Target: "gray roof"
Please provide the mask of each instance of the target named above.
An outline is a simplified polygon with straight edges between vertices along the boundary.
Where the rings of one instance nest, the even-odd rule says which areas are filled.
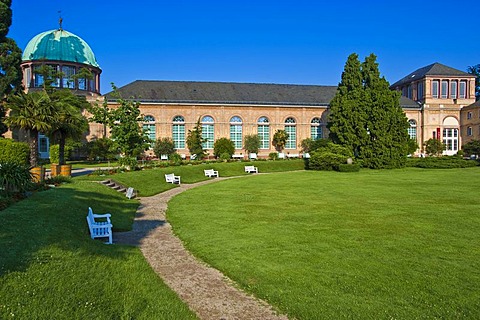
[[[117,89],[121,97],[125,99],[133,99],[140,102],[161,103],[186,103],[237,104],[270,105],[297,105],[328,106],[336,93],[337,87],[333,86],[301,85],[246,83],[204,82],[174,81],[156,81],[138,80]],[[400,102],[401,107],[410,109],[421,108],[421,104],[401,95]],[[111,92],[106,95],[107,100],[113,101],[117,98]]]
[[[401,96],[400,99],[400,105],[402,108],[411,109],[421,109],[422,105],[419,103],[418,103],[411,99],[404,96]]]
[[[169,103],[204,103],[227,104],[255,104],[278,105],[304,105],[327,106],[336,93],[337,86],[298,85],[280,84],[243,83],[209,82],[171,81],[155,81],[137,80],[118,89],[118,92],[122,98],[129,99],[134,99],[140,102]],[[114,100],[116,99],[111,92],[105,95],[108,100]]]
[[[446,66],[442,64],[438,63],[433,63],[433,64],[426,66],[416,70],[400,80],[390,86],[393,88],[394,87],[400,86],[406,83],[409,83],[417,79],[420,79],[426,76],[437,76],[441,77],[448,76],[473,77],[475,76],[466,72]]]

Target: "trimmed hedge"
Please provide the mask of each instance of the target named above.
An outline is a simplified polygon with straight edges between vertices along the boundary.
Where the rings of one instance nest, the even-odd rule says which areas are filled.
[[[440,169],[461,168],[465,168],[478,166],[480,162],[473,160],[466,160],[459,157],[453,156],[443,156],[441,157],[437,157],[415,158],[409,158],[407,162],[407,167],[412,167],[434,169]]]
[[[360,165],[356,164],[340,164],[338,167],[338,171],[341,172],[359,172],[360,170]]]
[[[5,163],[9,162],[12,163],[16,163],[20,165],[29,165],[29,159],[30,153],[29,144],[22,142],[18,142],[8,139],[0,138],[0,163]]]

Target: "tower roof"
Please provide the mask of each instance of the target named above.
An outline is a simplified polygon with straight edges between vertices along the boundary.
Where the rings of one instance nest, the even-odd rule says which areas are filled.
[[[86,64],[95,67],[99,68],[99,67],[94,54],[89,45],[82,39],[76,35],[62,29],[57,29],[44,32],[39,34],[30,40],[25,49],[22,56],[23,61],[41,60],[64,61]]]

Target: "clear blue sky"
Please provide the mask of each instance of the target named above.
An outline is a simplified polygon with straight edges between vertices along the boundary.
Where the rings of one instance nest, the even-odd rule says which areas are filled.
[[[112,1],[94,0],[71,1],[51,0],[13,0],[13,22],[8,36],[15,39],[22,51],[31,38],[41,32],[58,28],[59,10],[63,18],[63,28],[81,37],[91,46],[103,71],[101,87],[102,93],[110,92],[112,81],[119,87],[136,80],[173,80],[338,85],[347,56],[355,51],[362,60],[372,52],[377,55],[381,73],[391,84],[418,68],[437,62],[465,71],[468,66],[480,64],[480,43],[478,25],[479,0],[448,1],[444,0],[391,1],[387,0],[354,1],[344,0],[321,1],[309,0],[217,0],[167,0]]]

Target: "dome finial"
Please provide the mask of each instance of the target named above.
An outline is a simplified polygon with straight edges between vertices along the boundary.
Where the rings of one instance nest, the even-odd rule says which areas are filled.
[[[59,30],[61,31],[64,29],[62,28],[63,18],[61,16],[61,11],[58,11],[59,15]]]

